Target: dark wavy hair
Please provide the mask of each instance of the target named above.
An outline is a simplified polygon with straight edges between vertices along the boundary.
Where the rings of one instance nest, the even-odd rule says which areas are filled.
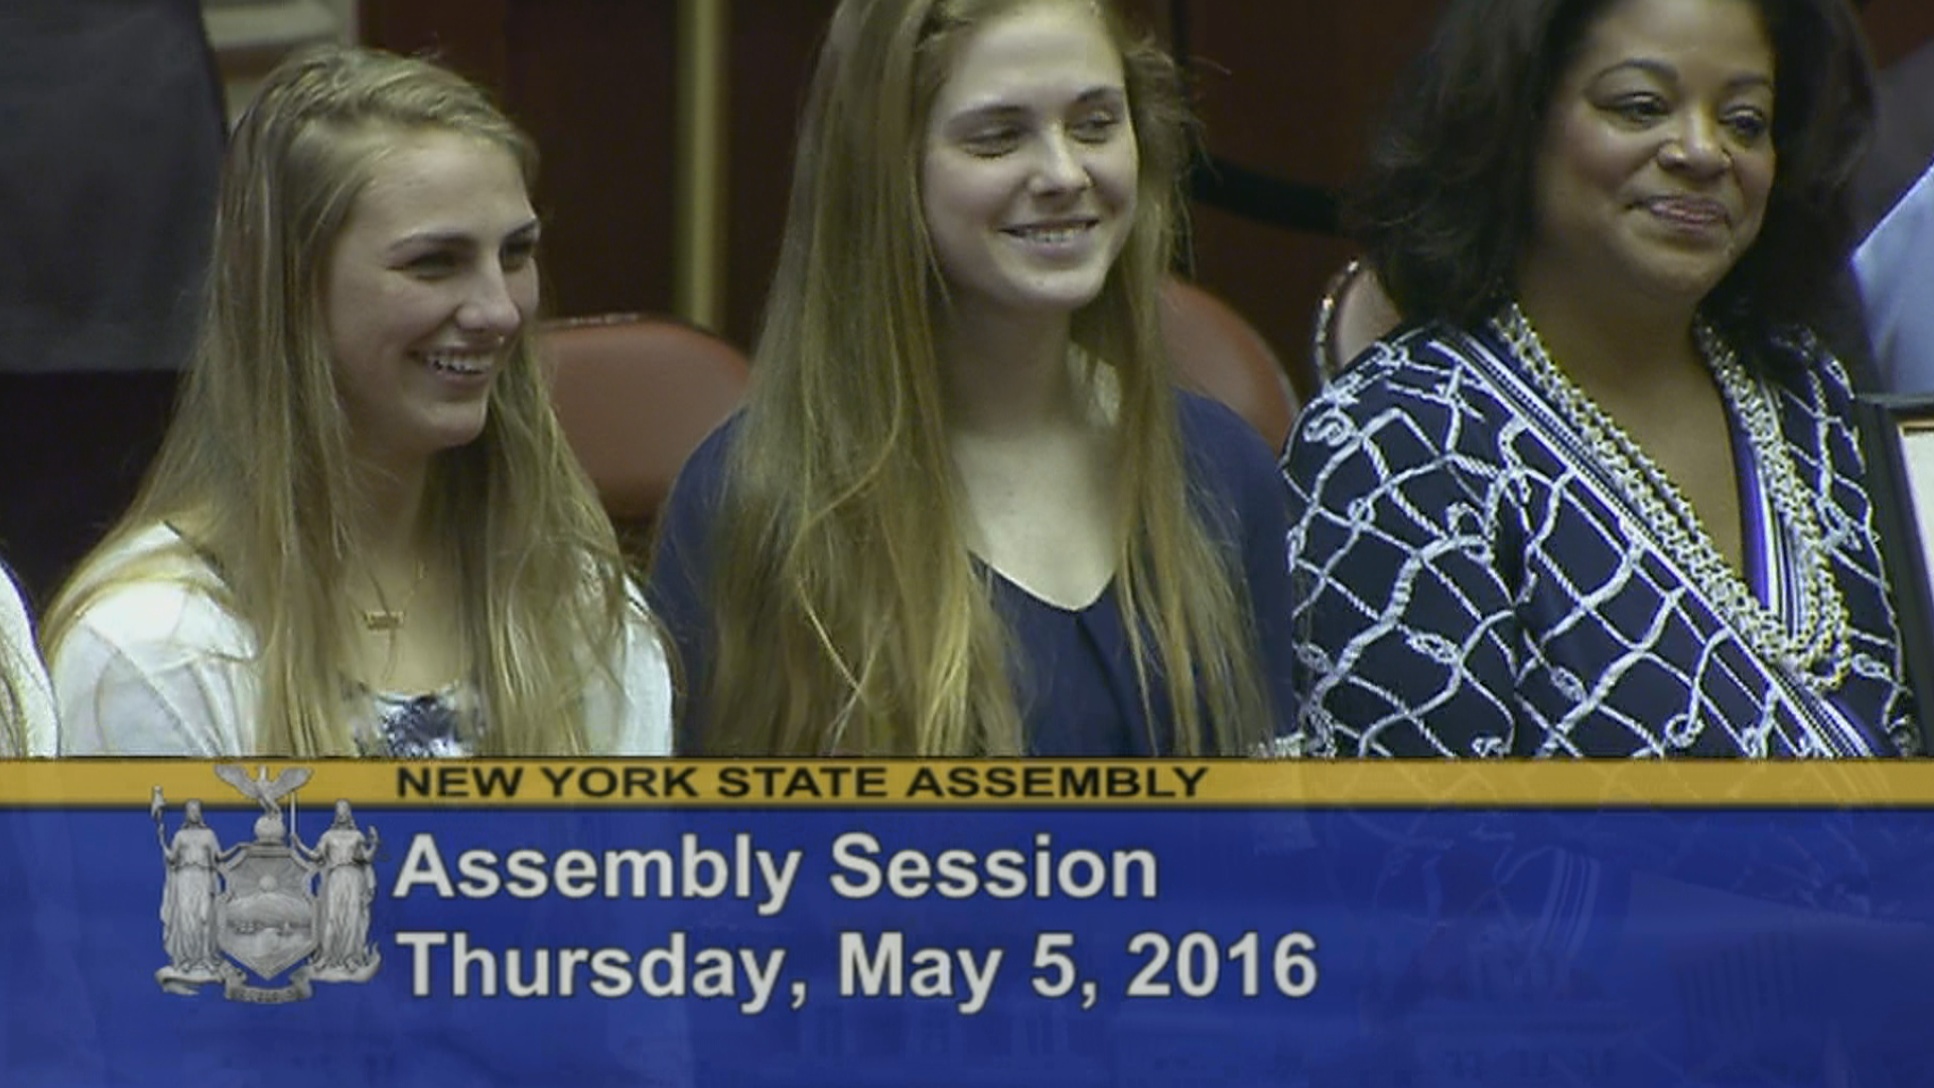
[[[1405,318],[1473,325],[1490,315],[1512,292],[1516,264],[1532,230],[1534,171],[1551,98],[1591,27],[1614,0],[1450,0],[1429,44],[1401,82],[1360,184],[1346,205],[1346,219]],[[1760,234],[1702,304],[1706,317],[1748,344],[1763,344],[1778,326],[1817,318],[1854,239],[1847,197],[1848,182],[1871,133],[1874,110],[1873,73],[1865,39],[1846,0],[1750,0],[1764,18],[1775,52],[1776,94],[1773,133],[1777,168]]]

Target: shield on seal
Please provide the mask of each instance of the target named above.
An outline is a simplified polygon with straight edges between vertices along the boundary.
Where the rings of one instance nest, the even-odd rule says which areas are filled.
[[[275,978],[310,955],[317,947],[317,905],[310,886],[312,872],[289,846],[254,842],[243,847],[241,854],[224,864],[224,888],[216,904],[217,944],[220,950],[264,980]]]

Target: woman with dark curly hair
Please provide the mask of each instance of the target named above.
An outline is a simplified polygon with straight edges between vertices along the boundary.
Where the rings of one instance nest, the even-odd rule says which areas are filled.
[[[1915,744],[1895,620],[1875,544],[1843,368],[1807,329],[1848,249],[1847,180],[1872,123],[1871,69],[1855,20],[1842,0],[1453,0],[1382,133],[1353,212],[1373,265],[1411,325],[1368,352],[1303,413],[1284,465],[1298,502],[1289,542],[1299,581],[1299,741],[1315,753],[1405,756],[1850,756],[1895,754]]]

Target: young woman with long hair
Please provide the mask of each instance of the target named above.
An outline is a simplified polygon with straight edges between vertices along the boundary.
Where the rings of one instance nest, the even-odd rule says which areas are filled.
[[[271,75],[236,132],[223,171],[207,317],[170,433],[136,503],[58,596],[44,632],[67,753],[374,755],[641,753],[666,750],[669,741],[670,673],[608,523],[554,420],[530,333],[538,299],[533,144],[473,86],[428,62],[335,47],[294,57]]]
[[[1175,67],[1158,49],[1130,35],[1114,5],[1086,0],[847,0],[838,7],[819,59],[799,140],[788,223],[756,359],[751,402],[695,455],[674,491],[652,577],[654,601],[684,656],[680,745],[705,753],[976,755],[1254,752],[1289,708],[1284,494],[1265,445],[1224,407],[1175,391],[1158,324],[1157,287],[1170,266],[1187,145]]]

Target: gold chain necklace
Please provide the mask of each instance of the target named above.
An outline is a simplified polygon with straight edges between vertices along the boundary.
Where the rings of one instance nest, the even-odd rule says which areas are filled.
[[[363,609],[361,615],[365,628],[371,631],[391,633],[392,637],[403,625],[425,578],[426,565],[419,559],[409,591],[399,607],[391,608],[381,584],[371,571],[366,573],[377,596],[380,607],[376,609]]]
[[[1849,614],[1831,570],[1830,553],[1811,494],[1804,487],[1779,427],[1776,407],[1762,385],[1746,372],[1733,350],[1703,321],[1694,326],[1697,345],[1734,417],[1740,420],[1763,484],[1805,567],[1800,589],[1797,633],[1763,604],[1720,553],[1680,489],[1628,434],[1551,360],[1534,328],[1515,301],[1492,323],[1542,391],[1584,438],[1597,458],[1655,531],[1664,551],[1763,659],[1782,665],[1820,693],[1837,689],[1848,674],[1851,659]]]

